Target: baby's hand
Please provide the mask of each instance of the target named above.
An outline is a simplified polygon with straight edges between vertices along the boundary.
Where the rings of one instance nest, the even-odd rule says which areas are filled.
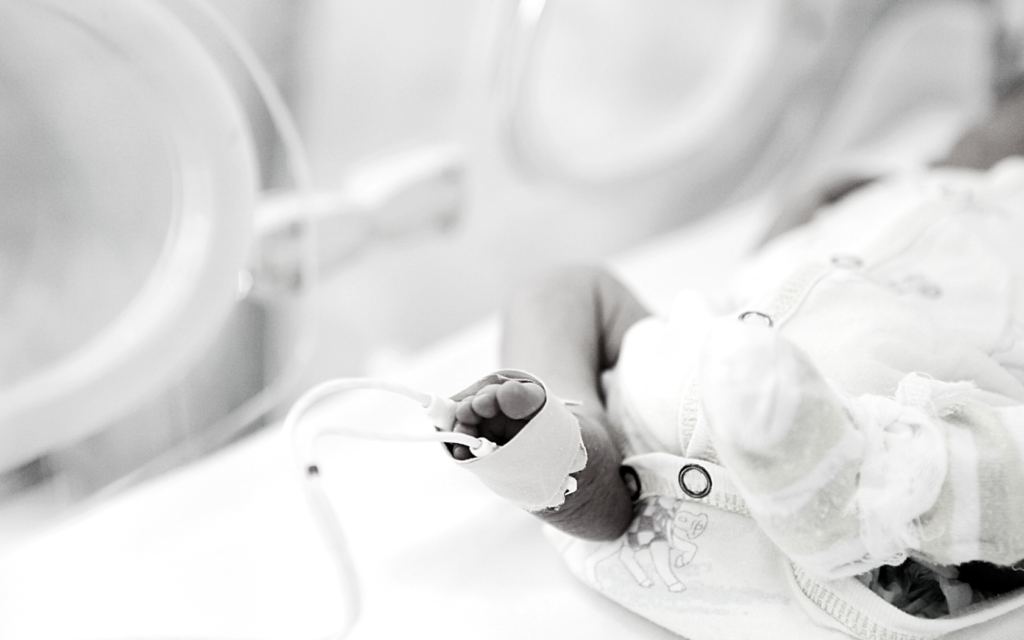
[[[546,399],[544,389],[539,385],[528,381],[506,380],[499,383],[486,385],[474,394],[461,400],[455,412],[456,421],[453,431],[487,439],[500,446],[508,443],[544,405]],[[451,448],[452,456],[458,460],[466,460],[473,457],[467,446],[455,444]]]

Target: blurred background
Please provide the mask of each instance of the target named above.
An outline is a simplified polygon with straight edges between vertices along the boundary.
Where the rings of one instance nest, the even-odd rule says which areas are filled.
[[[981,117],[1020,67],[1021,3],[891,0],[488,0],[165,0],[150,2],[16,0],[0,9],[0,197],[0,428],[5,456],[0,464],[0,545],[23,538],[73,505],[185,463],[259,428],[308,385],[335,375],[388,376],[424,348],[493,314],[513,287],[562,263],[599,262],[726,206],[756,197],[776,202],[837,179],[870,176],[940,158],[963,130]],[[145,296],[171,323],[125,324]],[[283,98],[278,104],[252,68],[254,61]],[[195,230],[184,223],[197,207],[207,212]]]

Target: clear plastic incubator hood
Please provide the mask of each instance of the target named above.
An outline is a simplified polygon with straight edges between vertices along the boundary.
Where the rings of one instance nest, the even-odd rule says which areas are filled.
[[[0,442],[0,471],[24,463],[52,448],[76,441],[151,396],[181,372],[210,342],[237,300],[239,272],[249,248],[257,175],[249,128],[235,95],[195,38],[158,4],[138,0],[6,0],[0,4]]]

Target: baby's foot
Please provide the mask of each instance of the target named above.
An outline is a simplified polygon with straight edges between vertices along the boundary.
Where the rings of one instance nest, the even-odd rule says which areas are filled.
[[[453,431],[487,439],[500,446],[510,441],[544,405],[546,397],[543,387],[530,381],[504,380],[498,383],[486,385],[474,394],[462,399],[457,406],[455,414],[456,420]],[[473,457],[467,445],[451,445],[452,456],[458,460],[466,460]]]

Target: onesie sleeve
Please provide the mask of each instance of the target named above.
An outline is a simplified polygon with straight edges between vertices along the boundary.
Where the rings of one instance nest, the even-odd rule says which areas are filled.
[[[943,564],[958,564],[973,560],[981,560],[1004,566],[1020,565],[1024,555],[1024,457],[1024,405],[997,407],[980,401],[969,401],[943,419],[948,459],[945,478],[934,507],[921,517],[921,552]]]

